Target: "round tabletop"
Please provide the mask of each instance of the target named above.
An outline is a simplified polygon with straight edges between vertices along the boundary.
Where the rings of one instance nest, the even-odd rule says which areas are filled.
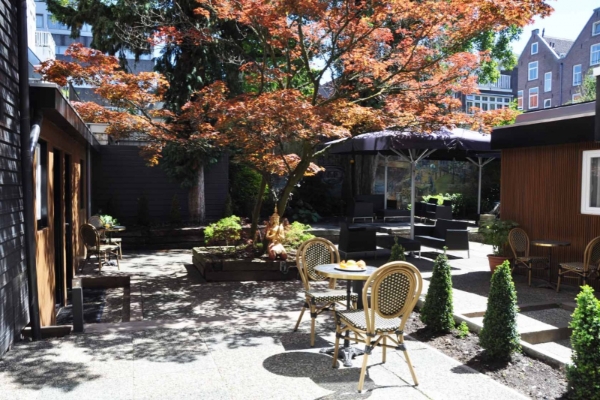
[[[533,245],[543,247],[550,247],[569,246],[571,242],[566,241],[550,240],[534,240],[530,242]]]
[[[127,230],[125,226],[116,226],[116,225],[105,229],[106,231],[111,232],[119,232]]]
[[[316,266],[315,269],[319,274],[329,278],[347,280],[361,280],[366,281],[378,268],[367,265],[365,270],[358,272],[339,270],[335,268],[339,268],[339,264],[325,264]]]

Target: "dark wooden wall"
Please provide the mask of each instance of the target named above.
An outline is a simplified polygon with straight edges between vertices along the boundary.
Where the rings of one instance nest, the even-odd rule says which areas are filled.
[[[502,150],[501,185],[501,218],[516,221],[526,230],[531,240],[540,239],[562,240],[571,242],[571,246],[553,249],[553,270],[552,279],[556,282],[557,261],[583,261],[583,252],[588,242],[600,234],[600,216],[581,215],[581,186],[582,154],[584,150],[600,149],[600,145],[590,142],[586,143]],[[543,255],[545,250],[532,246],[533,254]],[[577,284],[576,279],[563,281],[570,284]],[[599,287],[596,281],[593,286]]]
[[[3,93],[0,97],[0,357],[4,354],[10,345],[18,336],[21,330],[29,321],[26,270],[24,246],[23,202],[20,169],[20,152],[18,104],[19,100],[18,79],[17,14],[16,1],[0,0],[0,89]]]
[[[172,182],[161,167],[148,167],[145,161],[139,154],[140,148],[135,146],[106,145],[101,147],[100,153],[93,153],[92,158],[92,213],[96,213],[101,208],[103,213],[108,212],[107,205],[111,199],[114,215],[124,224],[136,224],[138,205],[137,200],[143,193],[148,199],[150,217],[153,222],[169,222],[173,196],[177,194],[181,207],[183,221],[189,219],[188,204],[188,190],[181,188],[179,184]],[[228,189],[228,160],[225,156],[218,162],[205,169],[206,214],[208,220],[216,220],[222,218]]]

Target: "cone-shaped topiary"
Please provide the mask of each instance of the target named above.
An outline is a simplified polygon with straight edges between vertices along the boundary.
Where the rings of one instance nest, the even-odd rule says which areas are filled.
[[[455,324],[453,316],[452,282],[450,268],[447,257],[444,249],[444,253],[439,255],[435,261],[430,285],[426,296],[425,303],[422,307],[420,317],[427,327],[435,332],[449,332],[454,328]]]
[[[397,261],[406,261],[405,253],[405,250],[402,245],[398,244],[398,239],[396,235],[394,238],[394,244],[391,249],[391,253],[388,262]]]
[[[480,333],[480,344],[486,351],[485,355],[489,358],[499,360],[509,360],[513,352],[520,351],[520,337],[517,330],[516,317],[518,312],[516,291],[512,278],[510,264],[508,260],[496,269],[492,277],[487,309],[483,321],[483,327]]]
[[[573,350],[572,363],[567,366],[567,376],[571,393],[573,399],[600,399],[600,302],[594,295],[593,289],[586,285],[577,296],[577,306],[572,316],[570,326],[573,330],[571,337],[571,345]]]

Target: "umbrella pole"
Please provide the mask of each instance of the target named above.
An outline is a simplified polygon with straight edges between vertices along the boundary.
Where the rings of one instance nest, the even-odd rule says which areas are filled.
[[[410,234],[410,238],[414,240],[414,234],[415,214],[415,183],[416,167],[416,163],[413,159],[412,154],[412,150],[411,153],[410,169],[411,175],[411,215]]]
[[[384,210],[387,209],[387,202],[388,178],[388,157],[385,157],[384,174]]]
[[[478,156],[478,176],[478,203],[477,214],[480,215],[481,213],[481,196],[482,176],[482,169],[483,167],[482,162],[482,158]]]

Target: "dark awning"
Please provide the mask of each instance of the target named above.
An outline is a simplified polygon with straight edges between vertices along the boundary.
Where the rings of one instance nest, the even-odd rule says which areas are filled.
[[[492,149],[497,150],[511,148],[529,147],[594,141],[599,139],[595,137],[595,101],[530,112],[518,116],[515,124],[496,128],[493,130],[491,142]]]

